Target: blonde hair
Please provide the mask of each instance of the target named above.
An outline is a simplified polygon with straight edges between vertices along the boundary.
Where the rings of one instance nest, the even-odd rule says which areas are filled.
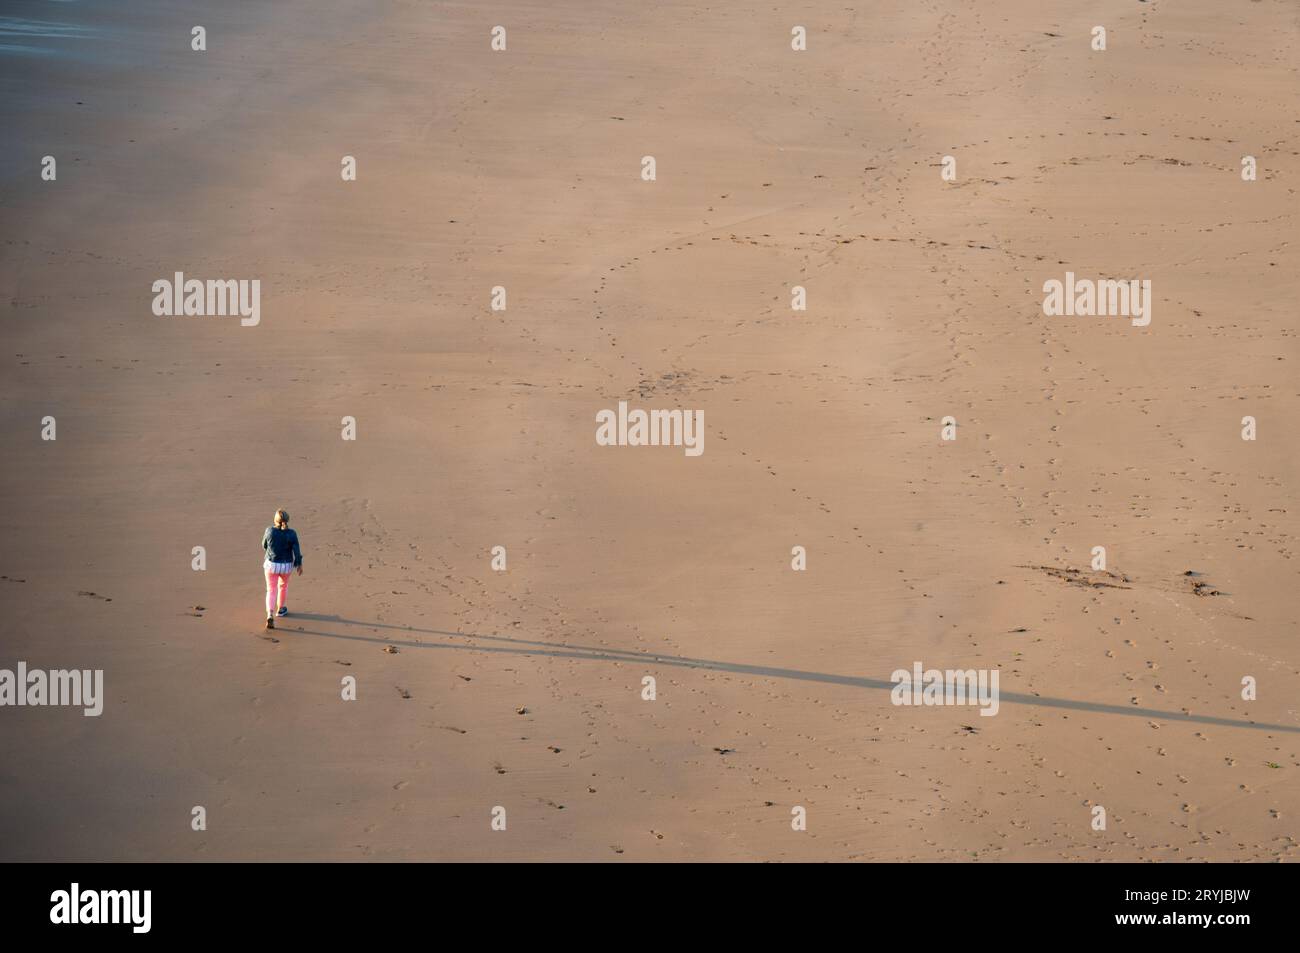
[[[276,510],[273,519],[275,527],[286,528],[289,522],[289,513],[285,510],[281,508]]]

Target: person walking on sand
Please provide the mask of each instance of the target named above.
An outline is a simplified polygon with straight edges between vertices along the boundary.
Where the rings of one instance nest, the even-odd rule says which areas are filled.
[[[296,532],[288,527],[289,513],[281,508],[275,512],[272,526],[268,526],[264,532],[262,546],[265,556],[263,565],[266,583],[266,629],[273,629],[276,615],[287,616],[286,594],[291,572],[302,574],[302,556]]]

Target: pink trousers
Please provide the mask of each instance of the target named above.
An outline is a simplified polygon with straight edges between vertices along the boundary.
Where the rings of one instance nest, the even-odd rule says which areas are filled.
[[[268,618],[276,615],[278,609],[286,604],[287,587],[289,583],[290,574],[277,574],[267,567],[265,571],[266,585],[266,611]]]

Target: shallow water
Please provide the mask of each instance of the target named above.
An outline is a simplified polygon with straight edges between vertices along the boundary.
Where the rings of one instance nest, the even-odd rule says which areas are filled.
[[[103,30],[97,30],[85,24],[63,20],[9,16],[0,16],[0,55],[40,55],[77,53],[77,47],[85,45],[84,41],[96,39],[105,35]],[[56,0],[70,15],[75,16],[82,7],[66,0]],[[48,6],[50,0],[40,4],[26,3],[21,6],[43,8]]]

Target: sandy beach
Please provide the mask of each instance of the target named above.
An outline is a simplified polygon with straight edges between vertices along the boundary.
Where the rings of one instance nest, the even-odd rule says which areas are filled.
[[[730,7],[716,4],[243,2],[14,0],[0,15],[0,336],[0,520],[0,668],[103,670],[103,713],[52,705],[0,706],[0,860],[755,861],[1291,861],[1300,856],[1300,633],[1297,629],[1297,360],[1300,13],[1292,2],[975,0]],[[700,412],[703,448],[600,444],[597,414],[627,408]],[[156,314],[154,282],[185,278],[260,282],[256,324],[233,314]],[[1077,278],[1150,281],[1149,314],[1044,314],[1044,282]],[[264,630],[261,536],[278,505],[290,510],[305,559],[274,632]],[[997,671],[999,706],[897,704],[895,671]]]

